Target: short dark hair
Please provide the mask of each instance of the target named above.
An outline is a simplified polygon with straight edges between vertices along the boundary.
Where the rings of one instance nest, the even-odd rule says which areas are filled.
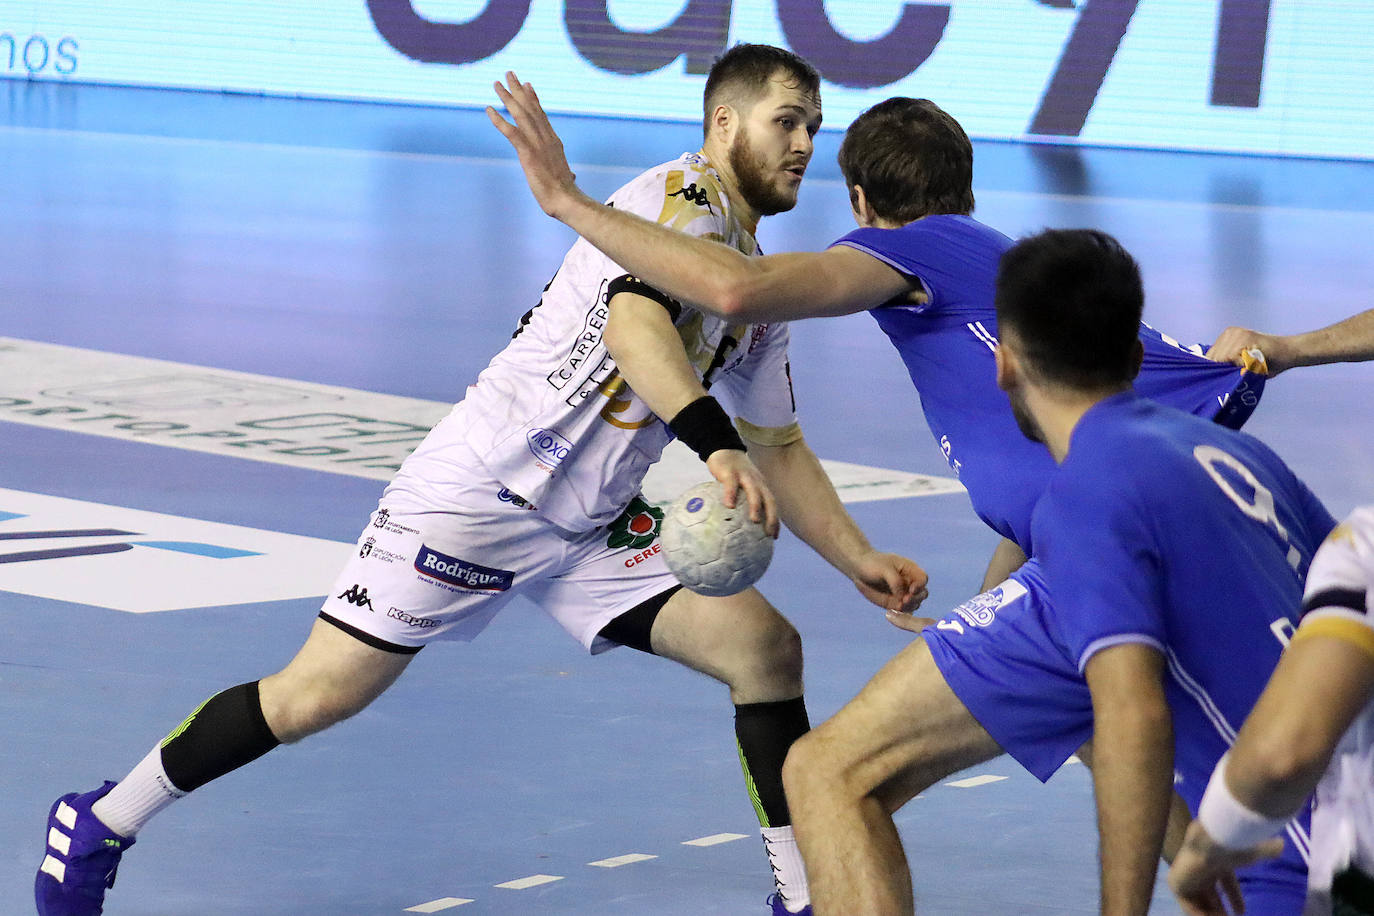
[[[1001,258],[996,284],[996,308],[1000,334],[1013,333],[1030,372],[1045,381],[1079,390],[1102,390],[1130,384],[1136,373],[1139,332],[1145,298],[1138,263],[1113,236],[1093,229],[1046,230],[1018,241]]]
[[[800,56],[786,49],[764,44],[739,43],[727,50],[712,66],[705,85],[703,97],[704,110],[703,127],[704,135],[709,134],[713,112],[720,103],[740,105],[726,99],[752,99],[762,95],[769,81],[781,70],[805,92],[814,95],[819,95],[820,77],[815,68]]]
[[[873,106],[859,115],[846,131],[837,159],[854,204],[858,204],[854,186],[862,186],[866,199],[880,218],[904,224],[932,214],[970,214],[973,210],[972,170],[973,156],[971,141],[957,121],[931,100],[894,97]]]

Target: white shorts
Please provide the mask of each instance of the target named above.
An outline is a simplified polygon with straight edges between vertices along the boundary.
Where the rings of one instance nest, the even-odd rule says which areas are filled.
[[[357,542],[357,547],[322,606],[321,616],[380,648],[415,652],[433,638],[472,641],[514,596],[527,595],[594,655],[617,645],[597,635],[612,619],[679,584],[662,560],[658,536],[662,513],[639,498],[611,525],[576,535],[548,524],[520,498],[496,482],[479,477],[457,495],[460,503],[437,509],[418,507],[404,495],[386,495]]]

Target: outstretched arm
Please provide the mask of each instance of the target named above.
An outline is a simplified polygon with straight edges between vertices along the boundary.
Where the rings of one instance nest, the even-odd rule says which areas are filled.
[[[899,555],[878,551],[872,546],[844,506],[819,461],[803,438],[784,445],[770,446],[750,442],[750,452],[775,496],[779,515],[788,528],[852,581],[865,598],[893,614],[909,615],[927,596],[927,575],[915,562]]]
[[[1209,359],[1242,365],[1241,352],[1256,347],[1265,355],[1271,376],[1290,368],[1341,362],[1358,362],[1374,360],[1374,309],[1370,309],[1330,326],[1309,332],[1291,335],[1271,335],[1240,327],[1227,327],[1206,354]]]
[[[562,143],[539,103],[533,87],[508,72],[506,84],[497,83],[494,88],[514,122],[508,122],[493,108],[486,109],[490,120],[515,148],[535,198],[546,213],[563,222],[625,269],[660,290],[702,310],[729,319],[754,322],[847,314],[873,308],[912,291],[918,284],[877,259],[843,245],[818,253],[792,253],[753,258],[724,244],[678,233],[645,219],[597,202],[581,191],[564,155]]]

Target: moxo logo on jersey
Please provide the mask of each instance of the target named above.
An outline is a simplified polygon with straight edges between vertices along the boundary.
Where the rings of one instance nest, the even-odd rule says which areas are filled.
[[[573,447],[571,442],[552,430],[543,428],[531,430],[527,433],[527,441],[530,452],[546,470],[551,471],[559,466],[571,452]]]
[[[776,0],[777,19],[787,45],[812,63],[826,80],[838,86],[861,89],[891,85],[909,76],[929,58],[943,38],[951,15],[951,3],[905,3],[889,32],[870,40],[853,40],[833,26],[822,0]],[[672,21],[652,31],[626,31],[611,19],[608,0],[564,0],[564,24],[576,52],[598,69],[624,75],[640,75],[659,70],[684,55],[687,74],[704,74],[728,47],[733,0],[690,0]],[[1138,6],[1139,0],[1025,0],[1078,16],[1027,130],[1036,134],[1076,136],[1081,132]],[[379,34],[399,53],[425,63],[460,65],[486,60],[505,48],[524,28],[531,6],[530,0],[488,0],[478,16],[463,22],[442,22],[423,17],[410,0],[368,0],[368,8]],[[1211,76],[1210,104],[1217,106],[1258,108],[1269,21],[1269,5],[1223,0],[1218,21]]]

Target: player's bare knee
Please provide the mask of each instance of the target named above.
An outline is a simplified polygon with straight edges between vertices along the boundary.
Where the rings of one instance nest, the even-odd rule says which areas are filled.
[[[792,697],[800,694],[802,689],[803,654],[800,635],[788,621],[770,608],[768,614],[759,616],[741,628],[731,648],[734,658],[728,681],[734,691],[748,693],[761,692],[769,696],[750,697],[748,702]]]
[[[849,781],[844,778],[847,772],[846,762],[834,753],[834,747],[813,731],[803,736],[793,743],[785,760],[782,773],[785,791],[794,809],[798,806],[805,808],[821,795],[833,796],[851,794],[846,791]]]
[[[795,741],[789,750],[784,763],[782,773],[784,788],[790,800],[803,797],[810,794],[812,777],[816,770],[815,749],[812,733],[808,733]]]
[[[284,744],[294,743],[353,716],[368,705],[368,699],[349,691],[336,689],[330,683],[314,681],[303,683],[268,678],[263,680],[260,687],[263,714],[273,734]]]

